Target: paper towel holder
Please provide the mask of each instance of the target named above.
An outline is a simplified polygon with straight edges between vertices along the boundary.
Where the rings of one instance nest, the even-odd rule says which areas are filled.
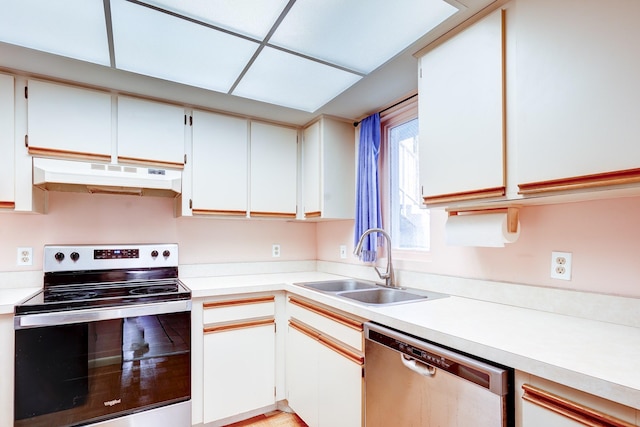
[[[519,207],[506,207],[486,208],[459,208],[447,209],[448,216],[463,215],[468,215],[502,213],[507,213],[507,231],[510,233],[515,233],[518,231],[519,211]]]

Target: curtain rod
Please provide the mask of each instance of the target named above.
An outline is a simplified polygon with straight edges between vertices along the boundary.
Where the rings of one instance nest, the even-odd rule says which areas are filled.
[[[380,114],[397,106],[419,95],[416,93],[400,101],[399,101],[392,105],[383,109],[378,112]],[[358,126],[362,120],[358,121],[353,122],[354,128]]]

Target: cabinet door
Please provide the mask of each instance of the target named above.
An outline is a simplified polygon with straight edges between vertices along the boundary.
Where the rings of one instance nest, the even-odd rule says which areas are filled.
[[[440,203],[503,196],[506,190],[505,175],[505,156],[503,132],[503,58],[502,15],[498,10],[426,54],[420,59],[419,100],[420,144],[420,178],[425,203]]]
[[[246,215],[247,210],[248,174],[248,152],[247,147],[248,127],[247,120],[228,116],[198,111],[193,111],[193,153],[192,168],[193,172],[192,185],[193,210],[194,214]]]
[[[204,339],[204,422],[206,423],[275,404],[275,332],[273,323],[265,326],[252,327],[205,334]]]
[[[0,74],[0,151],[2,154],[0,157],[0,208],[11,209],[15,208],[15,169],[14,164],[15,160],[14,151],[14,80],[12,76]]]
[[[166,167],[182,168],[184,164],[184,148],[185,116],[183,107],[127,97],[118,96],[118,129],[117,134],[118,162],[156,165]]]
[[[111,161],[111,135],[112,129],[111,94],[33,80],[28,82],[28,142],[30,154],[105,161]]]
[[[303,206],[305,218],[314,217],[320,217],[322,208],[321,201],[322,184],[321,186],[321,167],[322,163],[320,138],[321,134],[320,129],[321,123],[319,121],[304,129],[303,134],[302,159],[303,189]]]
[[[637,136],[640,132],[640,104],[639,59],[636,41],[640,36],[640,29],[635,18],[640,15],[640,2],[617,0],[602,2],[591,0],[580,2],[580,13],[576,14],[571,2],[558,2],[551,0],[518,2],[514,17],[517,45],[515,56],[517,73],[516,95],[517,99],[515,127],[518,141],[517,158],[519,193],[526,194],[640,181],[640,146],[637,142]]]
[[[542,407],[525,401],[522,408],[522,427],[583,427],[586,425],[553,412]]]
[[[355,132],[353,124],[324,117],[303,130],[302,161],[304,218],[339,219],[353,219],[355,211]]]
[[[310,427],[315,427],[319,426],[318,383],[319,379],[318,360],[318,353],[319,343],[307,335],[289,326],[288,330],[286,360],[286,373],[287,395],[288,404],[305,422]]]
[[[325,427],[363,427],[363,408],[362,365],[351,360],[325,345],[318,345],[318,364],[319,368],[318,381],[318,393],[319,425]]]
[[[297,130],[274,125],[251,122],[250,161],[250,216],[266,216],[295,218],[296,214],[297,184]]]

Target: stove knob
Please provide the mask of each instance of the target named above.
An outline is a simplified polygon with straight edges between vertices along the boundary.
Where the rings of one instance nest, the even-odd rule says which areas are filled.
[[[65,256],[62,252],[58,252],[54,255],[55,259],[59,262],[62,262],[64,260]]]
[[[72,252],[70,255],[71,260],[75,262],[78,261],[79,257],[80,257],[79,253],[75,252]]]
[[[163,252],[163,256],[166,258],[168,258],[170,255],[170,251],[168,250],[164,250]]]
[[[152,258],[154,258],[154,259],[158,257],[159,254],[157,250],[153,250],[151,253]]]

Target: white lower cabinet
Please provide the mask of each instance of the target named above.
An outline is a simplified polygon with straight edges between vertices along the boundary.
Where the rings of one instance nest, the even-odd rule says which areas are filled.
[[[264,297],[245,297],[203,303],[203,422],[215,425],[224,425],[223,420],[273,405],[275,404],[276,374],[275,302],[273,295]]]
[[[287,340],[286,363],[288,405],[311,427],[319,426],[318,419],[319,372],[318,365],[318,344],[313,338],[289,326]]]
[[[361,346],[362,334],[360,330],[361,341],[352,346],[337,340],[334,336],[348,335],[362,326],[361,322],[312,304],[307,301],[290,298],[288,305],[289,324],[287,340],[286,367],[287,397],[289,406],[311,427],[360,427],[364,425],[363,414],[363,379],[362,374],[364,359]]]
[[[14,395],[14,323],[13,314],[2,314],[0,317],[0,345],[3,350],[0,353],[0,378],[3,378],[0,382],[0,426],[9,426],[13,425],[14,419],[13,415],[14,411],[13,399]]]
[[[589,426],[612,427],[633,427],[639,425],[638,413],[635,409],[540,378],[517,371],[516,376],[517,391],[520,397],[516,403],[516,414],[520,413],[517,424],[521,427],[580,427]]]
[[[321,345],[318,349],[318,426],[336,427],[341,426],[348,427],[363,426],[363,362],[346,357],[336,350],[325,345]]]

